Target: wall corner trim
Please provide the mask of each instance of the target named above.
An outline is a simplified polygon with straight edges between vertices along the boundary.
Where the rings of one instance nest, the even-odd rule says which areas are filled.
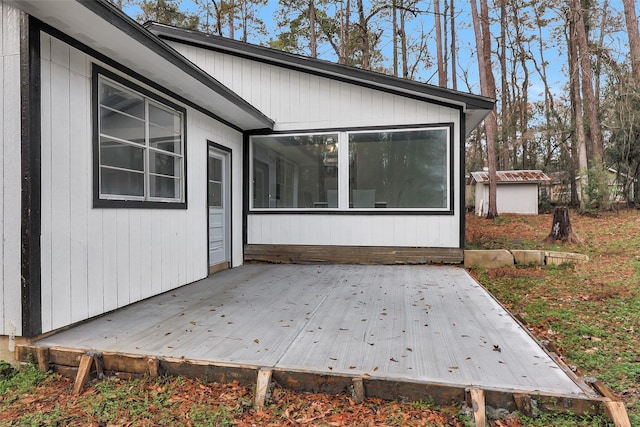
[[[20,85],[21,131],[21,294],[22,328],[21,335],[29,337],[42,334],[41,274],[41,248],[40,244],[41,232],[41,80],[40,51],[40,23],[34,18],[22,12],[20,20]]]

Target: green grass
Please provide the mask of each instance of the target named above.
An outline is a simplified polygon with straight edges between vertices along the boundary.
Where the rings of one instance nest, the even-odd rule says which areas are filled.
[[[46,374],[37,369],[33,364],[28,364],[22,365],[16,369],[10,364],[0,360],[0,395],[18,395],[26,393],[36,385],[40,383],[46,378]]]
[[[521,277],[489,277],[486,271],[476,270],[481,282],[500,300],[529,324],[546,331],[549,339],[564,357],[568,365],[578,366],[582,375],[596,377],[615,392],[624,395],[637,389],[640,379],[640,343],[637,338],[640,328],[640,296],[637,290],[630,290],[627,280],[612,281],[589,290],[587,284],[592,277],[586,277],[576,273],[572,266],[549,266],[544,268],[545,279],[535,281]],[[608,426],[613,424],[605,417],[586,418],[546,415],[536,419],[521,419],[528,426]],[[632,426],[640,426],[640,402],[637,397],[630,397],[626,403]]]
[[[207,406],[198,404],[193,406],[190,412],[190,419],[194,426],[214,426],[225,427],[234,425],[234,419],[235,411],[231,410],[224,405],[220,405],[214,408]]]

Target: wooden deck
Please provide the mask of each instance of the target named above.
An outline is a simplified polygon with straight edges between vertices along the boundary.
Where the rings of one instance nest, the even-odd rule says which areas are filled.
[[[204,280],[127,307],[37,341],[19,350],[21,358],[46,348],[49,360],[58,365],[73,365],[86,351],[99,352],[104,356],[105,369],[134,372],[148,369],[149,360],[155,360],[166,372],[208,376],[209,380],[238,378],[254,381],[260,369],[272,370],[275,381],[286,387],[341,393],[354,378],[364,380],[366,395],[390,398],[425,399],[429,397],[442,404],[465,399],[470,389],[483,389],[487,394],[487,404],[515,409],[514,396],[535,396],[539,407],[544,403],[576,412],[591,411],[600,398],[595,392],[556,362],[463,268],[448,266],[279,265],[246,265],[238,268],[221,272]]]

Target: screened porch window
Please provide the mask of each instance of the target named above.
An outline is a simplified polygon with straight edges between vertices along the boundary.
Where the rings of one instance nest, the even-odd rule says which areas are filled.
[[[338,132],[322,134],[264,135],[251,137],[251,209],[256,210],[290,209],[313,210],[327,209],[342,210],[378,210],[382,209],[428,211],[446,211],[450,209],[451,169],[451,126],[414,129]]]
[[[102,75],[98,75],[97,84],[97,145],[96,149],[97,189],[100,200],[139,202],[183,203],[185,183],[184,146],[184,112],[155,97],[148,96],[139,91],[112,80]]]

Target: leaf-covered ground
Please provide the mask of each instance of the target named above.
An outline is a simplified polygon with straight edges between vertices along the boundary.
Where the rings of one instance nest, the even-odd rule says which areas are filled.
[[[590,255],[589,263],[556,267],[529,266],[489,270],[474,269],[471,273],[542,340],[548,340],[551,347],[582,375],[599,378],[626,402],[632,426],[640,426],[640,211],[630,210],[590,217],[570,214],[574,230],[586,243],[580,246],[545,245],[541,242],[551,230],[551,216],[502,216],[492,221],[470,215],[466,218],[468,248],[542,249],[579,252]],[[426,402],[412,403],[388,402],[371,398],[358,405],[346,394],[337,396],[297,393],[276,387],[265,409],[258,412],[253,406],[253,389],[234,384],[219,384],[181,378],[126,380],[109,379],[89,384],[80,396],[72,395],[72,381],[53,374],[44,375],[29,365],[17,372],[0,363],[0,426],[22,425],[133,426],[169,425],[174,426],[457,426],[473,425],[461,407],[440,408]],[[533,419],[513,417],[489,422],[493,426],[585,426],[612,425],[605,416],[586,419],[568,416],[543,415]]]
[[[80,396],[74,396],[72,380],[49,374],[40,378],[27,393],[7,393],[0,397],[0,425],[121,426],[358,426],[463,426],[455,408],[448,409],[436,408],[426,403],[401,403],[370,399],[361,404],[355,404],[351,398],[345,395],[335,396],[296,393],[276,387],[265,410],[258,411],[253,408],[253,393],[251,389],[234,383],[227,384],[209,383],[191,379],[177,378],[127,380],[109,379],[90,385]]]
[[[541,242],[551,232],[552,215],[526,216],[504,216],[491,220],[471,216],[467,217],[467,243],[470,248],[514,248],[555,250],[587,254],[590,258],[589,262],[577,265],[476,270],[472,272],[510,311],[523,319],[540,340],[549,340],[551,349],[561,355],[568,365],[575,368],[580,375],[599,378],[626,403],[632,425],[640,427],[640,210],[624,210],[591,216],[570,215],[573,230],[583,241],[583,245],[546,245]]]

